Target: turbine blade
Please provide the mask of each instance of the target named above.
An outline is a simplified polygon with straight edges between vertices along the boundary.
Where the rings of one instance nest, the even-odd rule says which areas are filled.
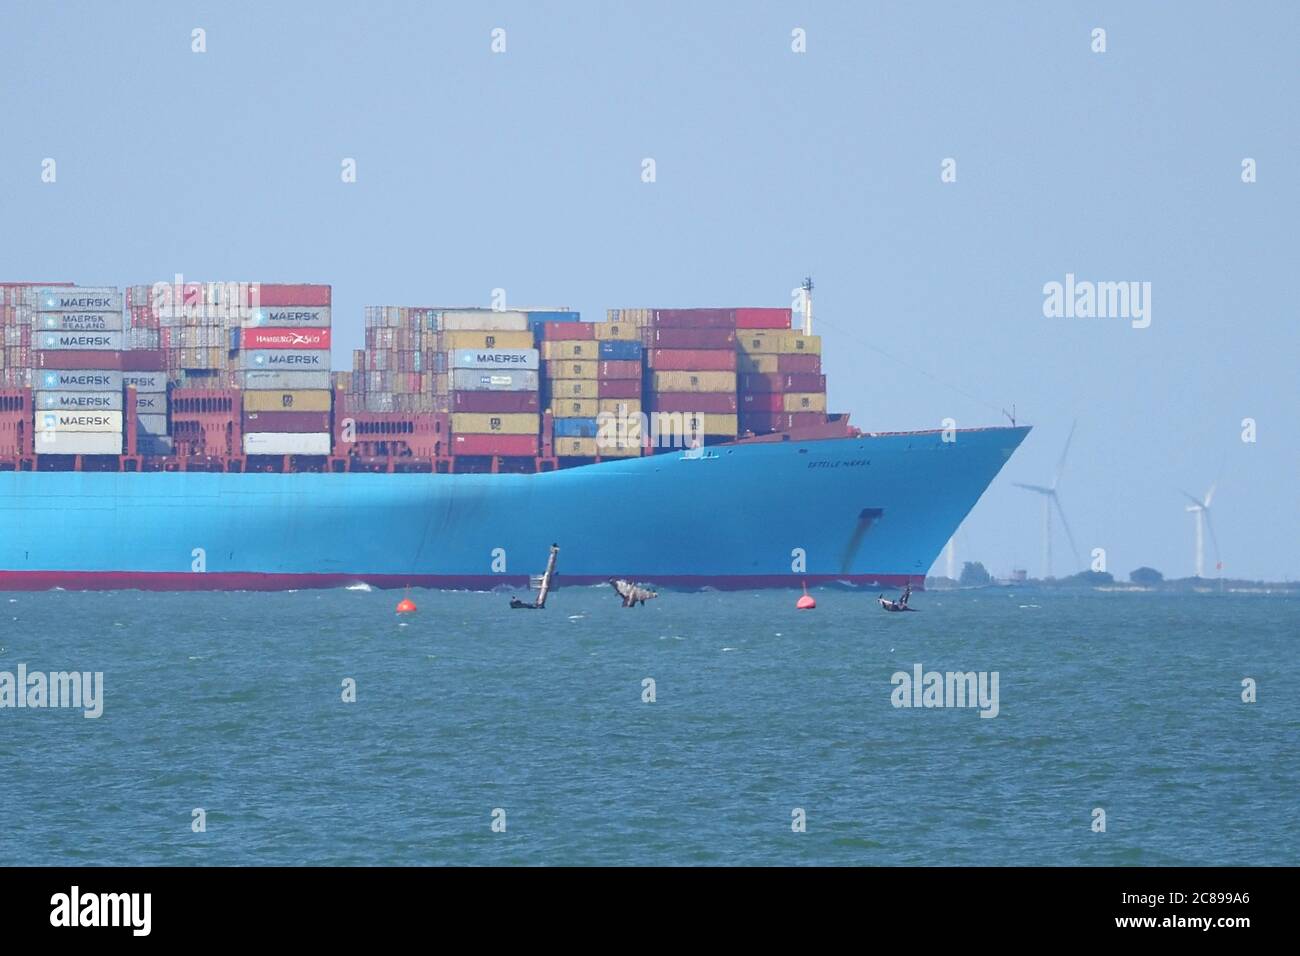
[[[1052,494],[1052,489],[1043,486],[1013,482],[1012,484],[1017,487],[1037,492],[1041,494]]]
[[[1216,482],[1211,485],[1204,498],[1204,505],[1207,509],[1209,507],[1215,492],[1217,485],[1217,479]]]
[[[1056,488],[1062,475],[1070,446],[1077,422],[1077,418],[1072,424],[1052,481],[1051,488]]]
[[[1079,556],[1071,530],[1066,518],[1058,496],[1053,493],[1051,497],[1055,505],[1056,509],[1067,535],[1075,561],[1075,565],[1076,569],[1080,567],[1082,563]]]
[[[1179,491],[1183,495],[1195,505],[1201,508],[1207,507],[1206,503],[1192,495],[1184,491]]]

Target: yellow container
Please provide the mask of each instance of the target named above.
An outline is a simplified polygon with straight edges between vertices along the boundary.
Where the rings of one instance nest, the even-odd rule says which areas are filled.
[[[737,356],[737,365],[739,372],[751,374],[774,374],[778,372],[778,356],[774,354],[753,354],[741,352]]]
[[[595,418],[599,411],[597,399],[565,399],[554,399],[551,404],[551,410],[555,418]]]
[[[733,436],[738,434],[738,416],[723,414],[683,414],[682,421],[687,434],[698,434],[722,436]]]
[[[625,323],[640,327],[650,324],[652,314],[652,310],[647,308],[634,308],[632,309],[607,309],[607,315],[606,322],[611,323]]]
[[[546,340],[541,343],[542,358],[547,360],[568,359],[587,359],[595,361],[599,359],[599,343],[594,340]]]
[[[598,378],[599,362],[594,360],[567,359],[569,360],[547,360],[546,365],[546,377],[551,380],[560,379],[594,379]]]
[[[653,373],[652,386],[655,392],[736,392],[736,373],[719,371],[667,371]]]
[[[553,444],[554,454],[558,457],[595,457],[598,453],[597,438],[556,437]]]
[[[295,391],[261,390],[244,390],[242,394],[244,411],[250,412],[291,411],[316,412],[325,412],[330,410],[332,393],[327,390],[299,390]]]
[[[640,327],[632,321],[608,321],[599,323],[593,323],[597,340],[604,341],[610,340],[629,341],[640,341]]]
[[[559,379],[550,381],[550,392],[553,404],[563,399],[598,399],[598,382],[593,379]]]
[[[485,434],[522,435],[537,434],[539,430],[539,415],[529,413],[454,413],[451,417],[452,432],[456,434]]]
[[[786,393],[783,398],[783,410],[788,413],[797,412],[826,412],[826,393]]]
[[[493,331],[455,330],[442,333],[447,350],[464,348],[471,349],[495,348],[508,349],[530,349],[534,347],[533,333],[529,331]]]
[[[641,412],[642,408],[641,401],[637,399],[604,398],[599,400],[597,411],[592,414],[607,413],[622,417],[626,415],[635,415]]]
[[[737,348],[741,353],[750,355],[761,354],[821,354],[821,340],[819,336],[808,336],[798,331],[776,330],[751,330],[737,333]]]

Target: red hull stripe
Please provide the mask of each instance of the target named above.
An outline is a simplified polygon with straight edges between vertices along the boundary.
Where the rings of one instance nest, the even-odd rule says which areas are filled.
[[[0,571],[0,591],[37,591],[61,588],[68,590],[112,590],[127,589],[157,591],[222,590],[274,591],[331,588],[360,583],[387,589],[410,587],[451,590],[491,590],[495,588],[528,588],[528,577],[517,575],[371,575],[226,572],[189,573],[182,572],[14,571]],[[915,590],[924,588],[924,576],[901,574],[803,575],[630,575],[620,575],[662,587],[693,589],[708,587],[726,590],[765,588],[798,588],[803,584],[844,584],[863,587],[901,587],[909,582]],[[556,586],[606,583],[608,575],[559,574]]]

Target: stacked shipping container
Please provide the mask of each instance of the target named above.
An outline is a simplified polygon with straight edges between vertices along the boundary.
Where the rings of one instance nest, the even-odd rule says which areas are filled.
[[[703,437],[705,444],[734,439],[738,433],[736,318],[734,309],[656,309],[651,312],[649,325],[641,331],[646,351],[647,378],[644,403],[652,417],[659,444],[664,444],[669,432],[679,432],[688,438]]]
[[[437,309],[388,306],[367,306],[365,310],[365,347],[353,352],[353,372],[345,382],[350,412],[430,414],[448,412],[448,380],[446,362],[438,326]]]
[[[467,309],[441,312],[441,325],[451,370],[451,451],[458,456],[533,457],[539,454],[540,421],[539,356],[527,313],[517,311],[495,311],[488,309]]]
[[[821,339],[791,329],[791,311],[787,309],[737,309],[737,348],[740,376],[738,386],[741,431],[762,434],[821,424],[826,421],[826,381],[821,372]]]
[[[45,455],[121,455],[123,451],[123,305],[120,291],[114,287],[86,288],[60,286],[31,289],[33,316],[32,340],[35,348],[34,452]]]

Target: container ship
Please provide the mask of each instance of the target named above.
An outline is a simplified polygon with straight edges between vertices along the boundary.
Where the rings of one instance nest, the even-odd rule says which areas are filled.
[[[1028,432],[1026,427],[888,433],[864,432],[827,409],[820,338],[812,333],[810,283],[799,329],[790,308],[612,309],[598,322],[570,310],[376,306],[365,308],[365,347],[354,352],[351,371],[331,371],[331,289],[325,284],[183,283],[177,281],[118,289],[58,283],[0,283],[0,589],[292,589],[365,583],[381,587],[487,588],[526,585],[556,541],[563,549],[556,585],[629,578],[668,587],[762,588],[824,583],[922,588],[927,568]]]

